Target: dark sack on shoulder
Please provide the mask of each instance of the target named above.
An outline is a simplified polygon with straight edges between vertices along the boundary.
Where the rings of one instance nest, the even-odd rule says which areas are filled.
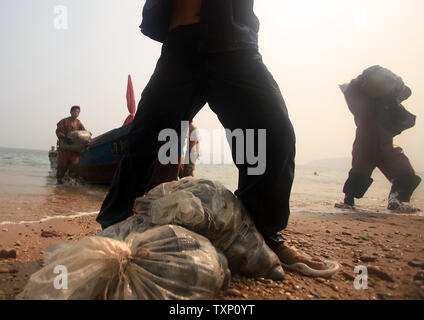
[[[407,129],[412,128],[415,124],[416,120],[416,116],[408,111],[403,105],[400,104],[395,106],[383,106],[378,113],[377,118],[378,122],[382,125],[383,128],[389,132],[394,136],[398,135]]]

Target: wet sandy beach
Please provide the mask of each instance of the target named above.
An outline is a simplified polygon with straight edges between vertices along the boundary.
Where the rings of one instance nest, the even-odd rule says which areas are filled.
[[[298,212],[293,213],[285,233],[288,243],[310,254],[315,254],[341,263],[341,270],[330,279],[312,278],[286,271],[287,279],[279,282],[261,278],[251,279],[234,275],[228,290],[219,294],[216,299],[259,300],[267,299],[278,300],[331,300],[346,299],[350,300],[361,299],[367,300],[384,299],[424,299],[424,241],[422,233],[424,229],[424,217],[415,215],[404,215],[356,212],[341,210],[337,212],[322,212],[314,214]],[[57,242],[68,242],[77,241],[87,236],[92,236],[101,231],[99,224],[95,221],[96,213],[78,217],[55,218],[41,222],[0,225],[0,250],[15,251],[16,257],[0,260],[0,299],[14,300],[17,293],[21,292],[31,274],[40,269],[43,264],[42,255],[50,244]],[[367,289],[355,289],[354,282],[356,275],[354,271],[355,266],[366,266],[368,271]],[[58,188],[58,196],[54,203],[47,205],[47,209],[63,205]],[[88,199],[86,204],[96,211],[101,202]],[[39,204],[43,209],[45,204]]]
[[[334,207],[345,172],[321,170],[318,176],[307,167],[298,174],[291,198],[291,215],[288,228],[284,232],[288,243],[307,253],[338,261],[342,269],[330,279],[312,278],[286,271],[286,280],[278,282],[260,278],[252,279],[233,275],[229,289],[219,294],[216,299],[259,300],[270,299],[277,300],[378,299],[424,299],[424,241],[422,233],[424,229],[424,214],[401,215],[388,212],[384,195],[388,187],[387,181],[378,178],[368,197],[358,203],[360,209],[356,211],[338,209]],[[43,266],[43,255],[50,244],[61,242],[74,242],[88,236],[95,236],[102,229],[95,219],[107,191],[108,186],[70,185],[56,186],[54,176],[47,176],[43,166],[40,170],[27,172],[2,172],[2,184],[0,190],[0,299],[13,300],[22,291],[30,276]],[[199,167],[196,176],[220,180],[233,192],[236,187],[236,170],[232,167]],[[354,269],[359,266],[366,266],[369,274],[366,289],[356,290],[354,284],[355,276]],[[423,205],[422,187],[413,199],[415,205]]]
[[[106,186],[89,186],[85,185],[73,186],[67,185],[57,186],[51,182],[43,187],[35,190],[19,193],[15,191],[11,192],[3,190],[0,194],[0,225],[10,222],[14,223],[24,221],[36,221],[50,217],[76,215],[80,213],[85,213],[98,211],[103,200],[108,190]]]

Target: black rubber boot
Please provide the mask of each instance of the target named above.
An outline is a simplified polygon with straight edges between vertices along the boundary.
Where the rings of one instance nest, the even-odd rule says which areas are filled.
[[[78,176],[78,165],[71,165],[70,169],[69,170],[69,176],[74,179],[76,179]]]
[[[59,185],[63,184],[63,178],[65,175],[67,169],[64,167],[58,167],[57,170],[57,185]]]

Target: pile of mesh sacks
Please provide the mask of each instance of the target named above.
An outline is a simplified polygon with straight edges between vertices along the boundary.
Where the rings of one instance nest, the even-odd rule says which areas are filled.
[[[265,243],[242,204],[231,192],[218,182],[190,177],[157,186],[142,197],[136,199],[134,205],[134,215],[123,221],[107,228],[95,236],[85,238],[77,243],[57,244],[50,247],[45,255],[45,267],[33,274],[24,290],[18,297],[22,299],[175,299],[212,299],[222,290],[227,289],[231,274],[238,274],[250,277],[262,277],[277,280],[284,280],[284,272],[276,255]],[[68,290],[58,290],[54,288],[53,283],[56,276],[53,269],[58,265],[66,266],[68,274]]]

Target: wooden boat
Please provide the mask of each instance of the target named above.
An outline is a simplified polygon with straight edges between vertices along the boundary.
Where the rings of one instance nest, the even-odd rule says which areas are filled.
[[[86,183],[101,184],[110,184],[125,148],[125,138],[130,129],[130,125],[126,125],[122,127],[114,129],[92,139],[85,150],[80,153],[80,156],[78,168],[78,174]]]
[[[127,90],[126,95],[127,103],[127,107],[130,114],[126,119],[123,126],[109,131],[90,140],[89,144],[79,153],[78,176],[88,183],[97,184],[111,184],[116,170],[125,149],[125,138],[129,131],[135,115],[135,103],[134,92],[131,77],[132,76],[128,75]],[[53,147],[49,156],[52,170],[57,167],[57,153]]]

